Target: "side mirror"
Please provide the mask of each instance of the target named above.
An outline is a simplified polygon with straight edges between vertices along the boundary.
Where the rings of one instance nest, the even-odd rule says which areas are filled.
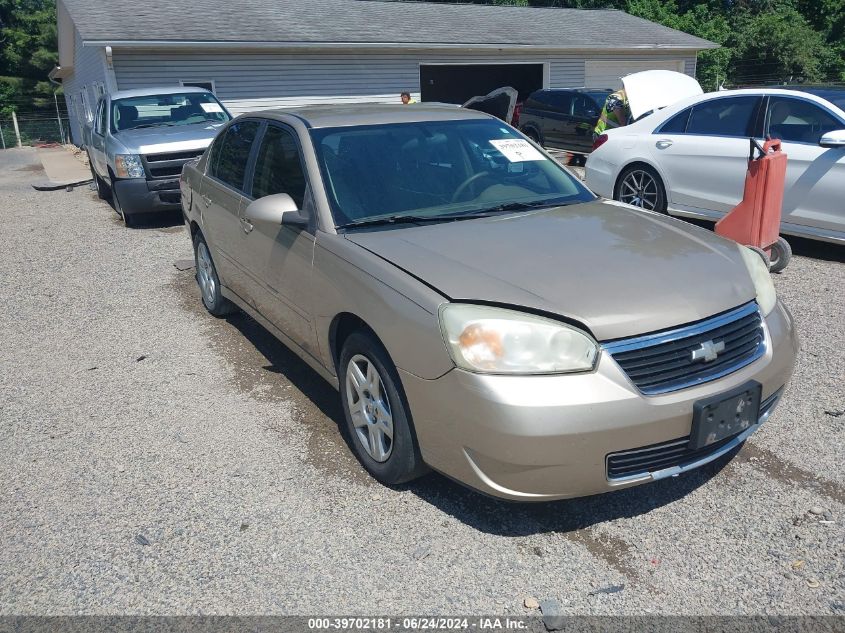
[[[819,142],[819,146],[826,148],[845,148],[845,130],[836,130],[827,133],[822,136]]]
[[[261,223],[299,227],[308,227],[308,218],[301,213],[293,199],[287,194],[282,193],[266,196],[253,201],[247,207],[244,212],[244,219],[250,224]]]

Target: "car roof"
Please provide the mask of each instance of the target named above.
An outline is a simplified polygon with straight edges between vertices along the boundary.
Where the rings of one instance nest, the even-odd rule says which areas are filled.
[[[797,93],[808,100],[842,111],[839,107],[819,95],[794,89],[772,88],[744,88],[746,89],[725,90],[706,93],[689,97],[660,110],[660,115],[668,117],[692,105],[713,99],[735,96],[773,96],[778,95],[795,97]],[[654,120],[649,117],[644,117],[635,122]]]
[[[456,106],[441,104],[436,105],[422,104],[403,105],[367,104],[350,104],[348,105],[320,105],[286,109],[278,109],[253,112],[241,116],[251,116],[281,120],[291,116],[298,118],[311,128],[327,128],[413,122],[482,119],[495,118],[481,112]]]
[[[209,93],[209,91],[203,88],[183,86],[164,86],[160,87],[155,87],[139,89],[124,90],[113,92],[110,96],[112,100],[134,97],[173,94],[198,93]]]
[[[568,92],[591,94],[598,93],[609,93],[613,92],[613,89],[607,88],[594,88],[578,87],[576,88],[546,88],[535,91],[535,93],[545,93]]]

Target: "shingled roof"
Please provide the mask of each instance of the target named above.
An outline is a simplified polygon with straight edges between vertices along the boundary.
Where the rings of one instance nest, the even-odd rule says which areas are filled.
[[[538,47],[555,50],[601,50],[674,49],[701,50],[717,47],[712,42],[615,10],[591,10],[413,2],[387,2],[372,0],[249,0],[236,4],[228,0],[192,0],[186,3],[167,0],[63,0],[84,42],[112,45],[130,44],[165,45],[199,44],[257,46],[324,46],[475,47]]]

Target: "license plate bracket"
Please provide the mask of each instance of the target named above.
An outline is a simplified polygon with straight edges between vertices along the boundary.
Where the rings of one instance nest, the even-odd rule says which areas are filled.
[[[694,405],[692,428],[689,445],[693,450],[700,449],[742,432],[758,422],[762,387],[757,381],[750,381],[731,391],[698,401]]]

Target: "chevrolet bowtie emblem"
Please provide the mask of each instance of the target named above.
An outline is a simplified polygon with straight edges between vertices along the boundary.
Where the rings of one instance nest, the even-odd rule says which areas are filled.
[[[711,362],[717,359],[719,353],[725,350],[725,344],[723,340],[715,343],[712,341],[705,341],[697,348],[692,351],[692,361],[695,362],[700,361],[707,362]]]

